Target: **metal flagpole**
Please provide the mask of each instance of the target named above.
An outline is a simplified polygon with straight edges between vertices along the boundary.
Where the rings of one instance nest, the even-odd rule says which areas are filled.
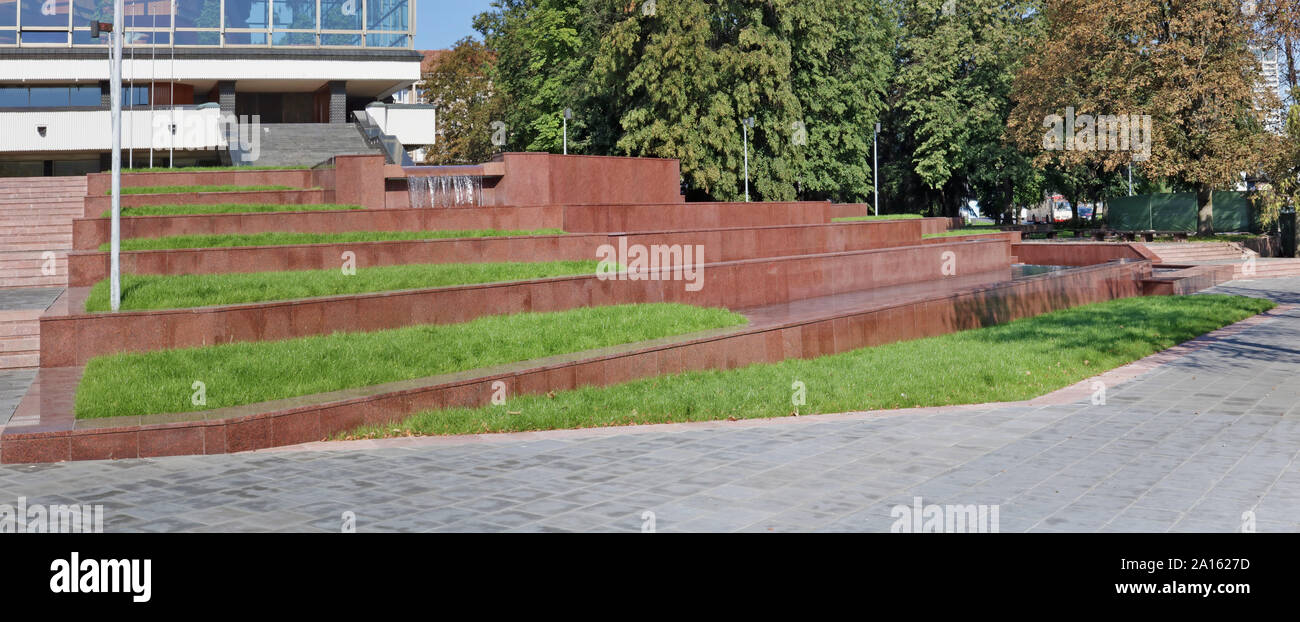
[[[123,0],[114,0],[114,17],[112,37],[112,46],[114,58],[111,68],[110,88],[112,140],[111,209],[110,300],[112,312],[119,312],[121,295],[119,254],[120,250],[121,177],[122,115],[122,94],[121,90],[122,76],[122,51],[124,31],[123,24]]]
[[[879,202],[878,179],[878,136],[880,129],[880,123],[875,123],[875,131],[873,135],[873,197],[875,206],[874,215],[879,217]]]
[[[151,8],[149,8],[151,16],[151,32],[150,36],[151,50],[151,68],[149,97],[150,123],[149,158],[149,167],[153,169],[154,163],[154,152],[153,129],[155,119],[156,61],[156,47],[157,43],[156,16]],[[147,9],[150,6],[146,4]]]
[[[128,107],[130,110],[127,115],[128,153],[128,167],[134,168],[134,126],[133,122],[134,118],[133,112],[134,106],[134,81],[136,65],[135,64],[134,43],[130,48],[130,53],[132,74],[128,81]],[[133,3],[131,18],[131,26],[134,27],[135,23],[134,14],[135,7]],[[118,33],[120,39],[126,35],[126,28],[122,27]]]
[[[175,68],[174,64],[175,58],[175,43],[174,39],[175,31],[176,0],[171,0],[171,32],[169,35],[169,46],[171,58],[170,69],[170,92],[169,103],[170,107],[169,142],[169,168],[174,168],[174,144],[177,130],[176,126],[175,113],[176,106],[175,101]]]

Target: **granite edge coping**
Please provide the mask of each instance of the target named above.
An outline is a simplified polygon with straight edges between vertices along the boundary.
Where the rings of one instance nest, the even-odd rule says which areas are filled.
[[[363,403],[379,396],[396,397],[417,393],[436,387],[448,389],[512,377],[524,373],[542,373],[575,365],[595,363],[728,339],[779,331],[850,317],[1014,287],[1030,281],[1123,267],[1141,261],[1117,260],[1109,263],[1075,268],[998,283],[966,286],[939,296],[919,295],[915,298],[830,313],[818,317],[765,326],[748,325],[717,329],[530,360],[446,374],[257,403],[196,412],[74,420],[72,430],[25,433],[12,430],[0,431],[4,438],[12,440],[64,436],[76,433],[101,434],[174,428],[219,426],[262,418],[275,418],[324,407],[339,407]]]
[[[122,311],[118,313],[104,312],[88,313],[84,311],[43,315],[41,321],[63,321],[182,314],[193,314],[264,309],[310,303],[322,303],[341,302],[405,295],[418,295],[447,291],[490,289],[576,280],[599,279],[597,274],[576,274],[525,280],[453,285],[441,287],[394,290],[293,299],[184,308]],[[921,244],[886,248],[746,259],[706,263],[698,266],[703,269],[726,267],[737,265],[830,258],[894,252],[912,249],[928,249],[933,247],[974,246],[1008,243],[1005,239],[997,238],[984,240],[961,240],[943,244]],[[90,287],[69,287],[59,298],[70,295],[73,289],[89,291]],[[671,272],[674,268],[661,268],[660,272]],[[1118,261],[1144,261],[1127,259]]]
[[[256,449],[251,453],[330,451],[358,451],[385,448],[411,448],[491,443],[595,438],[628,434],[685,432],[699,430],[749,428],[791,424],[808,424],[893,418],[907,416],[989,411],[1009,408],[1070,405],[1088,397],[1094,392],[1093,382],[1101,381],[1110,386],[1118,386],[1220,341],[1258,325],[1275,320],[1284,313],[1300,308],[1300,304],[1285,304],[1122,366],[1029,400],[895,409],[749,419],[627,425],[534,431],[478,434],[423,436],[345,441],[320,441]]]

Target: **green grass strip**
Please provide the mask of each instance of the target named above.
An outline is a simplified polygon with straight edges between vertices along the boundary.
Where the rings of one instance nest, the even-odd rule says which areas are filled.
[[[927,239],[947,237],[952,237],[969,235],[990,234],[1003,233],[998,227],[991,225],[977,225],[949,231],[931,234],[924,234],[923,238]]]
[[[637,381],[610,387],[589,387],[548,396],[514,396],[502,406],[448,409],[421,413],[398,424],[363,428],[339,438],[461,434],[579,428],[692,421],[783,417],[794,413],[809,414],[1025,400],[1054,391],[1272,308],[1270,301],[1241,297],[1200,295],[1196,296],[1131,298],[1069,309],[993,327],[863,349],[823,358],[754,365],[740,370],[692,372]],[[792,407],[792,385],[799,381],[806,386],[806,406]]]
[[[174,309],[413,289],[525,280],[581,274],[595,274],[599,262],[593,260],[525,263],[424,264],[358,268],[355,275],[343,274],[341,268],[323,270],[189,275],[122,275],[121,310]],[[86,305],[87,312],[109,311],[109,281],[105,279],[92,286]]]
[[[285,191],[293,191],[306,189],[280,185],[186,185],[176,186],[149,186],[121,188],[122,195],[198,193],[225,192]],[[104,194],[111,194],[111,189]]]
[[[174,236],[159,238],[132,238],[121,241],[121,249],[127,251],[146,250],[182,249],[289,245],[443,239],[493,237],[562,235],[564,231],[557,229],[537,230],[485,230],[385,231],[330,233],[307,233],[271,232],[251,234],[201,235]],[[99,250],[106,251],[110,249],[110,242],[100,245]]]
[[[832,223],[862,222],[873,221],[907,220],[924,218],[919,214],[894,214],[890,215],[870,216],[841,217],[832,219]]]
[[[299,205],[279,204],[221,204],[197,205],[166,205],[127,207],[121,209],[122,216],[190,215],[239,213],[287,212],[310,211],[348,211],[364,209],[358,205],[322,204],[303,204]],[[101,217],[106,218],[111,217],[111,209],[102,212]]]
[[[123,168],[122,173],[158,173],[181,172],[234,172],[280,170],[302,170],[308,167],[260,166],[190,166],[173,168],[165,167]]]
[[[239,405],[431,376],[743,324],[744,317],[722,309],[706,309],[677,304],[643,304],[485,317],[461,324],[425,325],[367,333],[345,333],[272,342],[230,344],[190,349],[114,355],[92,359],[87,365],[75,398],[75,415],[82,418],[186,412]],[[191,400],[196,380],[205,383],[206,406],[195,406]]]

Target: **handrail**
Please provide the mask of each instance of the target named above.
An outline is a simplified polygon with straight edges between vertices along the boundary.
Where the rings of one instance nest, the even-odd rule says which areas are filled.
[[[393,136],[384,133],[363,109],[353,113],[356,120],[355,124],[365,140],[368,146],[382,150],[385,155],[388,164],[397,164],[403,166],[414,166],[414,162],[406,152],[401,143]]]

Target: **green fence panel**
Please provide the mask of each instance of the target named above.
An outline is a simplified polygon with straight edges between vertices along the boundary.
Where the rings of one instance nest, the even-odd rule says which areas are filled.
[[[1146,229],[1149,221],[1150,198],[1147,194],[1138,196],[1113,198],[1107,201],[1107,216],[1109,226],[1113,229],[1122,231]]]
[[[1197,219],[1196,214],[1196,199],[1194,193],[1175,193],[1151,195],[1151,208],[1152,212],[1150,229],[1161,231],[1195,231]]]
[[[1108,199],[1108,223],[1112,229],[1120,231],[1142,231],[1147,230],[1196,232],[1198,225],[1198,206],[1195,193],[1168,193]],[[1254,230],[1254,211],[1247,194],[1233,191],[1214,192],[1213,203],[1215,232],[1247,232]]]
[[[1213,224],[1215,232],[1250,232],[1253,228],[1253,216],[1250,204],[1245,193],[1237,192],[1213,192]]]

